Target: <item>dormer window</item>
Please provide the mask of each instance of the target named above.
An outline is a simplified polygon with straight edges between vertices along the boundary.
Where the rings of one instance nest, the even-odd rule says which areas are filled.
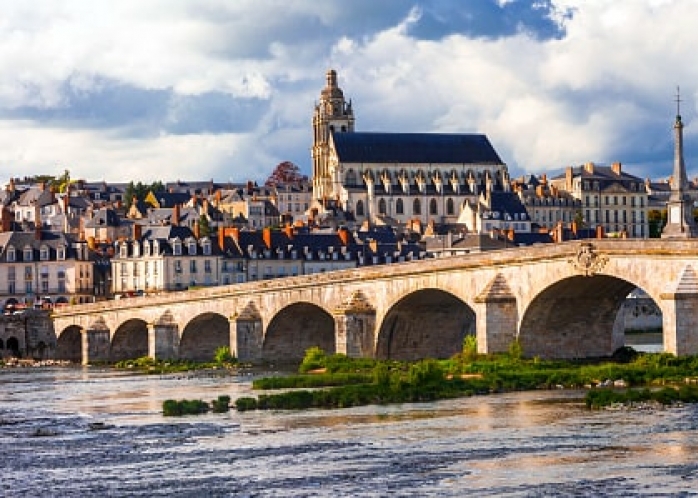
[[[143,242],[143,251],[145,256],[150,256],[151,254],[151,246],[150,242],[146,240],[146,241]]]
[[[204,240],[202,246],[203,244],[203,251],[204,255],[208,256],[211,255],[211,241],[209,240]]]
[[[33,259],[33,251],[31,247],[25,247],[23,253],[23,257],[24,261],[32,261]]]
[[[160,254],[159,253],[159,244],[158,240],[154,240],[152,243],[152,251],[154,255]]]
[[[66,254],[66,250],[65,246],[58,246],[56,250],[56,256],[58,260],[65,260]]]
[[[15,262],[16,260],[16,251],[14,247],[10,245],[7,249],[7,261],[10,262]]]
[[[43,261],[48,261],[49,259],[49,253],[50,255],[49,249],[46,245],[42,245],[40,251],[40,260]]]
[[[197,246],[195,241],[190,241],[188,244],[188,254],[191,255],[196,255],[197,251]]]
[[[182,254],[182,244],[180,240],[176,238],[173,243],[172,248],[173,246],[173,254],[176,256],[181,256]]]
[[[128,255],[127,247],[126,243],[121,243],[119,247],[119,256],[122,258],[126,258]]]
[[[135,257],[139,257],[140,255],[140,244],[138,241],[134,241],[133,246],[133,256]]]

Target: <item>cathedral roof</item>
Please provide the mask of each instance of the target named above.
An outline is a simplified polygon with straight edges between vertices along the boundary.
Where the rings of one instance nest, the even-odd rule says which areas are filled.
[[[504,164],[484,134],[396,133],[352,132],[354,133],[333,133],[332,138],[336,152],[341,162],[363,163],[429,163],[452,164]]]

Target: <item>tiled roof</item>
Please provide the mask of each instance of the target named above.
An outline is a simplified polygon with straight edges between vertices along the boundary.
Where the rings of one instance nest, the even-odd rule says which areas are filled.
[[[504,164],[484,134],[441,134],[419,133],[353,133],[333,133],[332,138],[340,161],[354,163],[428,163],[451,164]]]

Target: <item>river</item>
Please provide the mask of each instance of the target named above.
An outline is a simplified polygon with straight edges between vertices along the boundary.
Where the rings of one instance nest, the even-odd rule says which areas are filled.
[[[698,405],[654,410],[589,411],[576,401],[582,393],[566,391],[542,391],[482,396],[430,403],[289,412],[249,412],[166,418],[159,413],[164,399],[212,399],[224,393],[234,398],[251,393],[250,377],[198,375],[141,376],[112,371],[77,367],[63,368],[8,369],[0,371],[0,495],[16,497],[168,496],[185,497],[262,497],[503,496],[520,497],[561,496],[698,496],[698,409]]]

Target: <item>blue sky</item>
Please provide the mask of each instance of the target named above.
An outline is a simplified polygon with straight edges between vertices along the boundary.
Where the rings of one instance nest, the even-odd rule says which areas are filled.
[[[431,1],[317,0],[90,0],[0,0],[0,180],[27,174],[60,174],[67,168],[73,176],[90,180],[135,181],[213,179],[219,181],[263,181],[280,161],[291,160],[310,176],[311,116],[328,68],[338,70],[340,88],[353,101],[357,131],[486,133],[513,175],[556,171],[590,161],[602,164],[622,161],[625,170],[642,177],[666,178],[672,171],[676,87],[681,86],[681,112],[685,125],[685,155],[690,177],[698,176],[698,66],[694,63],[698,32],[692,25],[698,17],[698,2],[683,0],[435,0]]]

